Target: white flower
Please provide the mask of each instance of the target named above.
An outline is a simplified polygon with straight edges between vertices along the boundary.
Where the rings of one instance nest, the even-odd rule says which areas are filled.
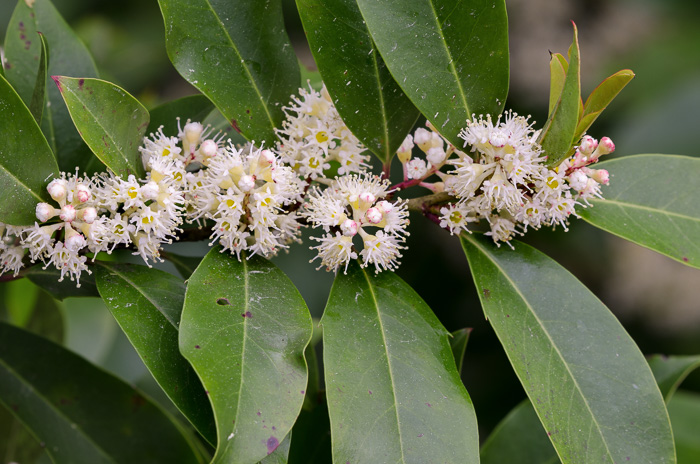
[[[346,270],[349,260],[357,258],[358,254],[353,247],[353,237],[359,234],[364,245],[360,254],[363,267],[373,264],[376,271],[396,268],[405,239],[408,213],[405,202],[391,203],[385,199],[389,192],[388,188],[389,182],[369,174],[342,176],[322,192],[317,187],[312,190],[301,214],[309,220],[314,227],[322,227],[326,234],[321,238],[312,238],[321,244],[311,248],[317,250],[322,265],[331,270],[336,270],[344,264]]]
[[[469,216],[470,212],[465,203],[460,203],[458,204],[451,204],[440,209],[440,227],[448,229],[451,235],[457,234],[458,235],[463,231],[470,232],[467,227],[469,222],[473,222],[477,219]]]
[[[411,160],[406,163],[406,171],[408,179],[422,179],[428,171],[429,167],[424,160],[419,158],[416,158]]]
[[[83,272],[91,273],[86,264],[87,258],[78,254],[76,251],[64,246],[64,243],[59,241],[49,254],[49,264],[52,264],[62,273],[58,281],[62,281],[67,274],[71,281],[76,281],[76,286],[80,288],[80,277]]]

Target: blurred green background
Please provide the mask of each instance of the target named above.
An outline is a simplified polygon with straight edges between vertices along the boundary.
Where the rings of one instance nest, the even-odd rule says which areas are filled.
[[[584,97],[605,77],[620,69],[631,68],[637,76],[589,131],[595,137],[610,136],[618,147],[614,156],[642,153],[668,153],[699,156],[696,137],[700,129],[700,3],[693,0],[556,0],[509,0],[508,5],[511,39],[511,90],[507,106],[542,123],[546,118],[549,78],[549,51],[565,53],[571,40],[570,19],[578,24],[581,46]],[[600,231],[575,219],[569,232],[549,231],[529,232],[524,240],[550,255],[586,284],[620,319],[645,354],[700,354],[700,272]],[[472,326],[463,376],[477,411],[483,439],[501,418],[525,396],[479,306],[468,266],[456,239],[416,215],[412,217],[411,236],[398,274],[415,288],[450,331]],[[101,77],[122,86],[149,107],[196,92],[170,65],[165,50],[163,25],[156,0],[54,0],[55,6],[88,46],[97,63]],[[147,391],[173,410],[99,299],[69,299],[59,304],[25,279],[0,286],[0,317],[28,324],[31,329],[64,341],[68,347]],[[315,317],[320,317],[334,276],[308,263],[313,254],[304,243],[273,260],[295,281]],[[7,412],[0,410],[0,462],[34,462],[42,453]],[[304,65],[314,69],[293,0],[284,0],[289,34]],[[0,0],[0,38],[4,35],[15,1]],[[205,244],[175,244],[169,250],[188,256],[205,253]],[[688,378],[683,387],[700,391],[700,373]]]

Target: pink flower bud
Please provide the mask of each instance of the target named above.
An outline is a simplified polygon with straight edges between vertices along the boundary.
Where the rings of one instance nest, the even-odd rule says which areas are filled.
[[[62,207],[59,214],[59,218],[63,221],[69,223],[76,219],[76,211],[73,205],[68,204]]]
[[[378,224],[383,218],[383,214],[378,208],[374,207],[369,209],[368,209],[365,215],[366,218],[369,223],[374,224]]]
[[[91,197],[91,193],[89,188],[83,184],[78,184],[76,187],[76,194],[77,198],[80,203],[84,203],[88,201]]]
[[[96,208],[92,207],[88,207],[86,208],[85,208],[79,212],[79,216],[83,221],[84,222],[88,224],[91,224],[96,220],[97,216],[97,212]]]
[[[412,150],[414,146],[413,138],[410,134],[406,136],[406,137],[402,143],[397,151],[397,153],[401,153],[408,152]]]
[[[347,218],[340,226],[343,235],[351,237],[357,234],[358,230],[358,224],[353,220]]]
[[[393,210],[394,206],[393,204],[387,201],[384,200],[379,202],[376,206],[382,213],[387,213]]]
[[[592,170],[591,175],[592,173],[591,178],[597,182],[601,184],[608,185],[609,183],[609,173],[607,170],[603,169],[598,169],[600,170]]]
[[[200,147],[200,153],[206,158],[210,158],[216,156],[218,151],[218,145],[212,140],[210,139],[203,142]]]
[[[37,219],[41,222],[45,222],[55,216],[55,209],[51,205],[41,202],[43,203],[38,203],[35,210]]]
[[[508,141],[508,137],[507,134],[499,130],[494,130],[491,134],[489,138],[489,143],[493,146],[497,148],[501,148],[505,146]]]
[[[47,186],[47,190],[50,195],[55,201],[59,202],[65,198],[67,193],[67,182],[63,179],[55,179]]]
[[[364,192],[359,195],[359,197],[360,201],[366,204],[373,204],[376,200],[376,199],[375,195],[370,192]]]
[[[262,150],[259,156],[259,163],[265,165],[269,165],[273,163],[275,159],[274,153],[272,151],[265,149],[266,150]]]
[[[74,234],[70,234],[65,240],[65,247],[69,250],[73,252],[77,252],[86,246],[86,241],[83,235],[79,233],[75,232]]]
[[[581,140],[578,150],[585,155],[589,155],[593,153],[593,152],[598,146],[598,141],[592,137],[586,134]]]
[[[603,137],[600,142],[597,148],[591,156],[591,160],[597,161],[600,156],[608,154],[614,152],[615,146],[611,139],[607,137]]]
[[[427,153],[426,152],[426,157],[429,162],[434,165],[439,165],[443,163],[446,157],[445,151],[440,147],[436,147],[429,149]]]

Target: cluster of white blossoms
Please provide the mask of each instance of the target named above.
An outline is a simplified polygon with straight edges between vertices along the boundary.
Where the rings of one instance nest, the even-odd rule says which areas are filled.
[[[516,234],[523,234],[529,227],[537,229],[543,226],[561,225],[566,229],[569,216],[576,215],[575,206],[588,206],[588,199],[595,196],[600,197],[600,185],[609,182],[607,171],[590,169],[589,165],[598,161],[599,156],[614,152],[614,144],[606,136],[599,142],[589,136],[584,136],[572,157],[553,169],[546,166],[546,160],[537,141],[538,132],[534,131],[528,119],[509,111],[494,123],[490,116],[472,119],[459,135],[470,149],[469,155],[450,145],[444,151],[444,142],[437,132],[418,129],[412,139],[407,138],[399,151],[407,179],[417,179],[421,185],[436,191],[445,191],[459,200],[440,209],[440,225],[455,234],[468,230],[468,224],[485,219],[491,227],[488,233],[497,244],[510,241]],[[415,143],[426,155],[427,162],[421,159],[410,159],[410,150]],[[424,181],[434,173],[442,181],[430,184]],[[444,164],[454,167],[446,172],[439,171]]]
[[[363,246],[359,254],[362,266],[375,265],[375,271],[392,270],[397,267],[407,232],[408,214],[406,203],[401,201],[391,203],[385,199],[390,192],[389,181],[369,174],[364,173],[340,177],[324,190],[314,188],[311,192],[302,214],[315,226],[321,226],[326,233],[322,238],[311,237],[321,244],[312,248],[317,250],[321,262],[321,266],[334,271],[344,265],[346,271],[350,260],[359,258],[355,249],[353,239],[356,235],[361,238]]]
[[[289,107],[284,108],[287,117],[281,130],[277,131],[280,139],[277,148],[282,161],[287,164],[303,178],[313,179],[324,176],[324,171],[330,169],[333,161],[339,164],[337,171],[340,176],[361,171],[368,165],[369,157],[363,154],[366,149],[347,127],[340,116],[325,86],[318,92],[309,86],[309,90],[301,89],[298,97],[293,96]]]

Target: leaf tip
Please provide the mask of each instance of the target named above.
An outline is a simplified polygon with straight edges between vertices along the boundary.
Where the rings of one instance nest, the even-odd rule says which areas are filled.
[[[58,88],[61,93],[63,93],[63,88],[61,82],[61,80],[62,76],[51,76],[51,79],[54,81]]]

